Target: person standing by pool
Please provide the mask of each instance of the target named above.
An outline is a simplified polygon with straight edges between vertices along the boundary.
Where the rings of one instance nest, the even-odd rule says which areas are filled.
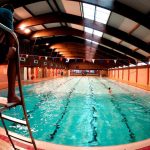
[[[16,102],[16,103],[20,102],[20,98],[15,94],[15,84],[17,73],[16,66],[17,64],[16,53],[17,55],[16,50],[15,44],[16,45],[15,41],[13,37],[7,33],[1,30],[0,31],[0,64],[5,63],[3,62],[8,61],[8,68],[7,72],[8,80],[8,103]],[[4,6],[0,7],[0,23],[1,23],[12,30],[13,30],[13,14],[14,10],[12,5],[6,4]]]

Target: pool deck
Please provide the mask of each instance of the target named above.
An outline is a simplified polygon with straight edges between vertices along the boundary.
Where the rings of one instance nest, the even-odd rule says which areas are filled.
[[[148,139],[146,140],[129,144],[120,145],[116,146],[111,146],[93,147],[79,147],[67,146],[55,144],[41,141],[35,140],[36,144],[38,148],[38,150],[72,150],[150,150],[150,139]],[[6,134],[4,129],[2,128],[0,128],[0,150],[13,150],[13,149]],[[16,140],[12,140],[14,141],[17,148],[24,150],[33,150],[35,149],[31,146],[22,142]],[[59,78],[57,77],[50,77],[52,78],[36,79],[28,81],[23,81],[23,84],[31,84],[39,82],[56,78]],[[7,82],[3,82],[0,86],[0,89],[4,89],[7,88]]]
[[[57,78],[60,78],[60,76],[57,77],[57,76],[54,77],[42,78],[31,80],[22,81],[23,86],[24,85],[36,83],[43,81],[49,80]],[[6,82],[1,82],[0,85],[0,91],[2,89],[6,89],[8,87],[8,83]],[[16,85],[17,87],[17,82]]]

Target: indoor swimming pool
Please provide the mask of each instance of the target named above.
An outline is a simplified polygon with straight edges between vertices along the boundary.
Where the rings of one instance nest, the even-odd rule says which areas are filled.
[[[58,144],[77,146],[106,146],[124,144],[139,141],[150,138],[150,93],[140,89],[121,83],[105,78],[93,77],[88,77],[84,76],[82,77],[69,77],[59,78],[34,84],[27,85],[23,86],[25,101],[30,124],[35,139]],[[19,125],[6,121],[8,126],[10,130],[28,137],[27,129],[23,126]],[[7,111],[6,114],[20,119],[24,119],[22,114],[21,107],[17,106],[16,108],[13,108]],[[6,96],[7,91],[3,89],[0,93],[1,96]],[[108,89],[110,86],[112,90],[112,94],[109,94]]]

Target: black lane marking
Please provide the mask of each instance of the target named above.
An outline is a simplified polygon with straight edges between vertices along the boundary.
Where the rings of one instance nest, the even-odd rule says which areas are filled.
[[[120,85],[113,82],[109,80],[104,79],[110,83],[115,85],[116,86],[120,87],[120,89],[122,89],[126,91],[130,94],[131,100],[131,101],[135,102],[137,99],[127,88],[123,87]],[[145,106],[135,103],[134,104],[134,105],[140,107],[143,111],[143,112],[147,114],[148,113],[150,113],[150,111],[148,107],[143,107]]]
[[[35,104],[34,108],[31,110],[27,112],[27,117],[30,118],[31,114],[35,112],[42,104],[42,103],[46,101],[47,100],[41,100],[36,104]],[[64,82],[59,84],[54,90],[60,87],[65,84],[69,81],[73,79],[72,77],[70,80],[69,78],[66,82],[65,80]],[[47,96],[52,93],[52,91],[50,91],[42,96],[47,97],[45,96],[49,97]],[[12,123],[11,126],[15,126],[14,127],[18,125],[16,123]],[[23,120],[26,118],[24,117],[20,118]],[[17,130],[17,129],[16,128],[16,130]]]
[[[53,140],[54,139],[57,132],[60,127],[60,123],[65,115],[67,111],[68,106],[70,102],[70,98],[75,89],[74,87],[76,87],[76,85],[80,82],[81,78],[76,82],[76,83],[69,93],[69,94],[66,100],[67,100],[67,102],[64,108],[65,108],[63,112],[60,114],[62,114],[60,118],[58,120],[55,125],[55,129],[54,129],[53,133],[50,134],[50,140]]]
[[[132,131],[128,123],[128,121],[125,114],[123,113],[122,112],[122,111],[118,103],[115,103],[114,98],[115,100],[115,96],[113,95],[110,96],[112,97],[111,101],[114,106],[118,111],[120,115],[121,115],[123,119],[122,118],[122,122],[124,122],[127,128],[129,133],[130,139],[129,141],[132,142],[134,142],[136,138],[134,133]],[[105,84],[98,80],[107,90],[108,88]]]
[[[30,117],[31,112],[32,113],[38,109],[36,108],[39,108],[43,103],[47,101],[48,100],[40,100],[37,104],[36,103],[33,109],[33,110],[27,112],[27,115],[29,115],[28,117]],[[66,81],[62,83],[61,83],[55,87],[56,88],[52,90],[55,90],[65,84],[69,81],[73,79],[70,79]],[[52,95],[52,91],[50,91],[42,95],[42,97],[45,97],[45,99],[48,98],[51,93]]]
[[[87,143],[91,143],[90,144],[94,142],[98,142],[97,137],[97,127],[95,126],[97,121],[97,117],[94,115],[97,111],[95,107],[93,105],[92,107],[92,111],[91,109],[92,113],[92,121],[91,119],[90,123],[92,130],[92,140]],[[90,83],[90,82],[88,77],[89,84],[89,88],[91,92],[90,97],[94,102],[94,99],[95,101],[94,96],[93,88]]]

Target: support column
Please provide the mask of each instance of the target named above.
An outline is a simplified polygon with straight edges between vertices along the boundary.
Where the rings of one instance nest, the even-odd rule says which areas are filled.
[[[136,65],[136,84],[138,81],[138,67]]]
[[[56,68],[56,77],[57,75],[58,71],[57,73],[58,70]]]
[[[149,65],[147,65],[147,85],[149,85]]]
[[[53,70],[53,77],[54,75],[54,68]]]
[[[122,67],[122,81],[124,77],[124,69]]]
[[[130,68],[128,68],[128,83],[130,79]]]
[[[29,68],[27,66],[27,80],[29,80]]]
[[[39,72],[38,67],[36,67],[36,78],[38,78],[38,76]]]

